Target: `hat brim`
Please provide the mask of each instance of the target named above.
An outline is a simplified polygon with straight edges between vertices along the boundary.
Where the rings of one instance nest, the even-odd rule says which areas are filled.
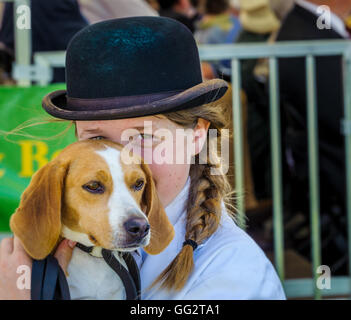
[[[221,98],[228,89],[228,85],[226,81],[219,79],[215,79],[206,81],[172,96],[145,104],[140,104],[122,107],[118,106],[117,108],[112,105],[107,109],[98,110],[99,106],[97,105],[95,110],[69,110],[67,107],[67,96],[65,90],[60,90],[49,93],[43,98],[42,105],[47,112],[54,117],[69,120],[106,120],[130,118],[147,116],[181,110],[190,108],[213,102]]]

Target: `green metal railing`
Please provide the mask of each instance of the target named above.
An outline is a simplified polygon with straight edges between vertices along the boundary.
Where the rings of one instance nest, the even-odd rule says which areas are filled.
[[[274,247],[275,259],[275,266],[286,291],[287,297],[307,297],[314,296],[316,300],[324,296],[351,295],[351,173],[351,169],[348,161],[351,157],[351,42],[346,40],[331,40],[327,41],[287,42],[272,44],[210,45],[200,45],[200,56],[203,61],[232,60],[234,136],[234,150],[236,188],[240,196],[244,193],[243,160],[243,138],[241,116],[240,90],[241,86],[240,73],[240,59],[252,59],[269,58],[269,84],[271,135],[271,145],[273,196]],[[319,181],[317,104],[316,91],[315,56],[333,56],[339,55],[343,56],[344,66],[345,103],[344,110],[345,118],[340,120],[345,134],[347,193],[348,240],[349,256],[349,277],[331,277],[331,290],[319,290],[316,285],[318,275],[315,270],[321,265],[321,243],[319,209]],[[285,280],[284,273],[284,259],[283,212],[282,193],[283,189],[281,167],[279,97],[278,58],[288,58],[291,57],[305,57],[306,62],[308,143],[310,203],[312,259],[312,269],[313,279],[297,279]],[[245,216],[244,199],[239,196],[238,201],[239,223],[244,227]]]

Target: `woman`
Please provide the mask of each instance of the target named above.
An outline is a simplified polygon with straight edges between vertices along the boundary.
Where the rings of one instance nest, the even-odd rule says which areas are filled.
[[[45,96],[42,107],[53,116],[74,121],[78,140],[106,138],[132,147],[146,159],[152,159],[149,163],[160,199],[175,230],[175,237],[168,247],[157,256],[147,255],[142,249],[134,256],[140,268],[142,299],[285,299],[281,284],[271,264],[261,250],[248,235],[237,226],[229,214],[226,197],[230,190],[228,180],[216,161],[213,149],[209,147],[210,157],[204,157],[205,146],[216,145],[216,139],[221,133],[220,129],[228,127],[230,117],[225,105],[211,103],[221,98],[227,89],[226,81],[216,79],[202,83],[199,57],[194,39],[188,29],[173,19],[154,17],[138,17],[105,21],[85,28],[72,39],[67,51],[66,67],[67,73],[67,91],[57,91]],[[2,241],[0,249],[0,273],[8,276],[0,278],[0,298],[29,298],[29,290],[16,290],[15,285],[18,275],[13,271],[21,264],[31,265],[31,260],[24,251],[18,239],[9,238]],[[67,268],[74,243],[64,240],[58,248],[55,255],[63,268]],[[169,161],[161,162],[173,151],[174,158]],[[188,129],[185,135],[177,136],[181,129]],[[217,129],[215,137],[210,129]],[[165,152],[159,150],[162,142]]]

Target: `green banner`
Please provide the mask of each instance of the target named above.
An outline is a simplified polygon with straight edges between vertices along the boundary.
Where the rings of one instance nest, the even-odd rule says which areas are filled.
[[[75,141],[74,130],[69,121],[55,122],[48,122],[47,120],[54,120],[41,108],[41,101],[44,95],[55,90],[65,89],[65,84],[58,84],[47,86],[33,86],[28,88],[12,87],[0,87],[0,181],[0,232],[4,232],[9,231],[9,218],[18,206],[21,194],[28,185],[34,172],[46,164],[54,157],[66,146]],[[21,126],[27,127],[7,135],[3,134]]]

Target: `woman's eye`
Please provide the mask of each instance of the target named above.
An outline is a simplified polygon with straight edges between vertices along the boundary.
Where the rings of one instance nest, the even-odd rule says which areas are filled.
[[[81,187],[89,192],[101,194],[104,193],[105,189],[104,187],[100,182],[96,181],[92,181],[85,184]]]
[[[159,138],[151,134],[141,133],[131,137],[129,141],[132,144],[142,148],[151,148],[160,143],[161,141]]]
[[[144,180],[142,179],[138,179],[140,180],[137,180],[135,184],[132,186],[133,190],[138,191],[139,191],[143,188],[144,184]]]
[[[157,144],[161,142],[163,140],[159,138],[158,137],[151,134],[146,134],[142,133],[137,136],[137,140],[141,140],[142,142],[146,143],[147,140],[147,143]]]
[[[149,134],[140,133],[138,136],[139,139],[144,139],[142,140],[151,139],[153,138],[153,135]]]
[[[89,138],[91,140],[98,140],[107,139],[105,137],[101,136],[98,136]]]

